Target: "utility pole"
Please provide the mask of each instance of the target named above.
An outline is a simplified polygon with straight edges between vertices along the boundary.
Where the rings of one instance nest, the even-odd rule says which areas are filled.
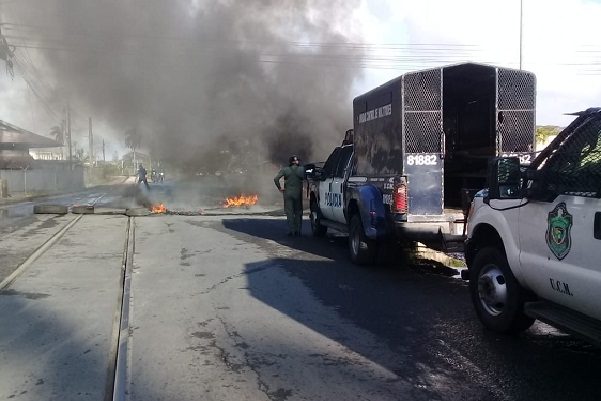
[[[151,171],[151,175],[152,173],[153,167],[152,167],[153,149],[153,139],[154,135],[152,135],[150,139],[150,143],[149,158],[150,162],[149,160],[150,165],[149,167]]]
[[[523,0],[520,0],[520,33],[519,42],[520,40],[519,47],[520,51],[519,58],[519,67],[520,71],[522,68],[522,63],[523,43]]]
[[[102,144],[103,158],[103,162],[106,162],[105,151],[105,141],[103,138]]]
[[[93,140],[92,123],[92,119],[93,118],[89,117],[89,177],[88,179],[90,184],[92,183],[93,165],[94,158],[93,147]]]
[[[66,138],[66,109],[64,106],[62,109],[63,116],[62,114],[60,130],[61,130],[60,156],[60,160],[64,162],[64,150]]]
[[[71,118],[70,103],[68,103],[67,106],[67,132],[68,138],[69,158],[69,169],[71,170],[73,169],[72,160],[72,141],[71,122]]]

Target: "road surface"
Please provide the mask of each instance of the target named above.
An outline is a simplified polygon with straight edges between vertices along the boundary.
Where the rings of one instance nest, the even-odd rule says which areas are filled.
[[[99,206],[93,215],[34,215],[29,222],[2,236],[0,252],[27,256],[3,260],[14,267],[0,285],[0,399],[41,400],[425,400],[597,400],[601,394],[596,368],[601,360],[601,351],[539,323],[519,337],[496,336],[482,329],[470,305],[466,283],[415,264],[372,269],[350,265],[345,238],[287,237],[284,216],[266,215],[264,205],[235,212],[214,210],[203,214],[157,214],[135,217],[126,216],[123,209]]]

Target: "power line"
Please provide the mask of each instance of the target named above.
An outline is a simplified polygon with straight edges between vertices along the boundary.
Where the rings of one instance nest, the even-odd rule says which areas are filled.
[[[15,61],[18,67],[20,74],[27,84],[29,89],[40,101],[48,114],[48,115],[57,120],[60,121],[61,119],[52,108],[48,103],[44,96],[41,92],[36,81],[32,76],[30,71],[28,71],[27,62],[23,63],[23,64],[19,62],[19,57],[15,57]],[[41,88],[42,92],[45,88]]]
[[[141,35],[117,33],[104,31],[92,32],[87,32],[80,29],[60,29],[54,26],[11,23],[6,22],[1,24],[14,31],[24,31],[20,28],[26,28],[26,35],[36,35],[35,31],[41,32],[42,38],[27,36],[14,36],[15,39],[24,41],[19,46],[30,48],[48,50],[78,52],[82,51],[91,52],[115,52],[119,54],[142,54],[131,51],[140,50],[145,43],[132,44],[126,39],[142,39],[151,41],[154,50],[159,45],[156,41],[174,41],[186,44],[202,45],[202,51],[209,51],[216,48],[221,44],[247,45],[251,44],[261,48],[271,48],[284,47],[288,49],[316,49],[342,52],[347,51],[359,51],[369,55],[384,53],[388,55],[382,57],[389,61],[392,57],[389,53],[408,51],[421,54],[429,53],[437,55],[452,53],[456,60],[460,54],[466,57],[477,55],[484,51],[480,46],[473,44],[423,43],[396,43],[382,44],[343,42],[312,42],[290,41],[270,42],[247,40],[219,40],[204,41],[200,38],[158,35]],[[601,47],[594,44],[582,44],[580,49],[576,50],[579,54],[592,55],[601,54]],[[89,37],[94,38],[96,43],[79,43],[65,42],[62,37]],[[98,42],[105,40],[119,40],[122,45],[117,48],[103,44],[99,49]],[[49,38],[47,32],[60,34],[61,38]],[[362,56],[364,60],[369,60],[369,56]]]
[[[293,41],[267,42],[247,40],[224,40],[220,41],[201,42],[203,54],[214,60],[228,61],[229,57],[221,53],[220,44],[251,45],[272,50],[252,52],[252,47],[246,54],[260,63],[300,65],[304,68],[336,68],[371,69],[406,70],[463,62],[482,58],[483,49],[473,44],[408,43],[373,44],[346,42],[307,42]],[[163,61],[169,62],[168,54],[189,56],[188,44],[199,45],[198,39],[174,36],[118,34],[107,32],[92,33],[79,30],[68,29],[63,32],[53,26],[10,23],[5,22],[0,25],[17,34],[5,37],[15,40],[12,45],[20,49],[31,49],[61,52],[104,54],[113,54],[140,57],[150,54],[144,50],[145,42],[130,43],[126,39],[142,39],[152,41],[152,52],[163,46],[155,41],[175,41],[183,45],[179,50],[170,46],[162,51]],[[42,94],[52,92],[51,87],[37,70],[31,58],[23,57],[23,62],[19,61],[23,76],[34,94],[42,101],[50,115],[56,116]],[[588,61],[584,62],[552,63],[557,66],[570,67],[588,67],[584,72],[587,75],[601,75],[601,71],[590,67],[597,65]],[[579,55],[601,55],[601,47],[594,45],[583,45],[582,50],[576,50]],[[68,38],[79,37],[89,37],[100,40],[88,41],[64,41],[63,36]],[[103,43],[103,39],[121,39],[121,46],[116,47]],[[193,63],[186,71],[195,72]],[[494,60],[478,62],[494,64]],[[283,48],[288,51],[277,51]]]
[[[472,45],[459,47],[455,45],[449,45],[445,47],[432,47],[433,45],[416,44],[412,45],[406,44],[389,45],[380,45],[380,49],[389,49],[396,51],[403,49],[411,49],[411,54],[399,53],[388,53],[378,54],[378,45],[362,45],[366,49],[370,50],[364,54],[358,54],[354,53],[347,54],[299,53],[279,52],[257,52],[258,61],[266,63],[289,63],[294,57],[299,63],[306,59],[312,62],[330,60],[330,64],[339,64],[344,63],[348,66],[358,68],[369,68],[400,69],[408,61],[419,61],[431,64],[464,61],[478,59],[484,51]],[[31,43],[21,43],[15,42],[14,46],[29,49],[103,54],[108,53],[124,55],[143,56],[149,53],[144,53],[141,48],[135,46],[130,49],[123,49],[91,47],[85,48],[81,47],[35,44],[35,39],[21,38],[25,40],[30,40]],[[219,49],[214,46],[204,50],[206,55],[223,59],[228,57],[220,54]],[[575,66],[588,66],[596,64],[588,60],[577,63],[553,63],[554,65]],[[601,55],[601,50],[578,50],[579,55]],[[343,44],[338,49],[339,51],[355,49],[356,44]],[[310,46],[317,48],[323,44],[317,43],[303,44],[304,47]],[[182,50],[182,55],[189,55],[188,51]],[[171,52],[178,53],[175,49],[167,49]],[[286,58],[286,61],[278,60],[280,58]],[[350,60],[354,65],[347,65]]]

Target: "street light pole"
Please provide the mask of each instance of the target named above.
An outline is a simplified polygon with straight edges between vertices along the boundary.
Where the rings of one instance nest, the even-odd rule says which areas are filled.
[[[69,161],[69,169],[71,170],[73,169],[72,162],[72,141],[71,120],[71,113],[70,104],[68,101],[67,108],[67,133],[68,139]]]
[[[520,0],[520,28],[519,47],[520,51],[519,56],[519,68],[521,71],[522,67],[523,45],[523,0]]]
[[[94,158],[93,149],[93,140],[92,123],[92,119],[93,118],[89,117],[89,168],[89,173],[88,180],[90,185],[92,183],[93,165]]]

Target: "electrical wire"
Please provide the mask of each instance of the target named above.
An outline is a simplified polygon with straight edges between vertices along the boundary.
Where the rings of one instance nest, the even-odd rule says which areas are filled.
[[[332,64],[337,65],[344,64],[350,68],[372,69],[402,69],[417,66],[431,65],[481,59],[484,49],[474,44],[412,43],[397,44],[377,44],[342,42],[306,42],[294,41],[266,42],[247,40],[220,40],[202,41],[197,38],[157,35],[118,34],[111,32],[88,32],[81,29],[60,29],[53,26],[49,26],[3,22],[2,27],[19,35],[6,36],[21,42],[14,44],[26,48],[58,51],[102,53],[110,52],[123,55],[143,56],[145,41],[151,44],[153,51],[162,46],[158,41],[176,42],[183,46],[179,54],[190,55],[188,44],[193,44],[197,50],[201,44],[203,53],[220,52],[220,45],[237,45],[241,47],[251,45],[260,48],[273,49],[282,48],[287,50],[282,52],[262,52],[258,57],[258,62],[274,64],[290,63],[289,58],[294,50],[311,50],[295,56],[313,61],[319,60],[320,65]],[[589,75],[601,74],[601,70],[590,67],[597,64],[589,61],[562,63],[550,58],[542,63],[565,67],[582,67],[587,69],[583,73]],[[582,44],[572,52],[579,56],[601,56],[601,47],[593,44]],[[89,37],[94,39],[93,43],[76,43],[65,41],[65,39]],[[335,53],[331,61],[325,62],[325,55],[310,51],[329,51]],[[108,46],[109,42],[119,43],[119,46]],[[137,39],[137,43],[130,43],[127,39]],[[286,61],[277,60],[278,57],[287,57]],[[175,52],[170,46],[167,51]],[[104,40],[104,45],[99,43]]]
[[[16,53],[14,58],[15,64],[22,77],[27,84],[29,89],[36,97],[42,104],[49,116],[56,120],[60,121],[61,117],[52,108],[48,103],[41,91],[44,89],[40,89],[35,79],[31,76],[27,66],[27,62],[21,63],[20,58]]]
[[[136,57],[145,62],[144,57],[150,54],[146,49],[147,44],[153,53],[173,54],[174,58],[189,56],[191,50],[202,51],[203,57],[210,57],[215,60],[227,61],[229,57],[221,54],[222,46],[235,45],[259,63],[300,65],[315,68],[330,67],[335,68],[409,70],[481,59],[486,49],[476,44],[429,43],[397,43],[379,44],[344,42],[313,42],[289,41],[267,42],[248,40],[231,40],[201,41],[197,38],[154,35],[117,34],[110,32],[88,32],[81,29],[63,29],[52,26],[2,22],[0,26],[10,35],[4,35],[17,48],[15,63],[31,91],[42,103],[49,115],[61,121],[60,115],[50,104],[54,96],[52,87],[36,67],[27,50],[31,49],[61,52],[107,54]],[[578,73],[584,75],[601,75],[601,45],[582,44],[572,52],[577,56],[569,62],[558,62],[553,59],[553,66],[580,69]],[[593,56],[593,61],[578,61],[585,57]],[[496,64],[495,59],[478,62]],[[81,38],[91,38],[91,41],[73,41]],[[7,4],[18,0],[9,0],[0,3]],[[255,48],[264,50],[252,54]],[[174,42],[180,46],[171,46]],[[168,63],[169,57],[163,57]]]

